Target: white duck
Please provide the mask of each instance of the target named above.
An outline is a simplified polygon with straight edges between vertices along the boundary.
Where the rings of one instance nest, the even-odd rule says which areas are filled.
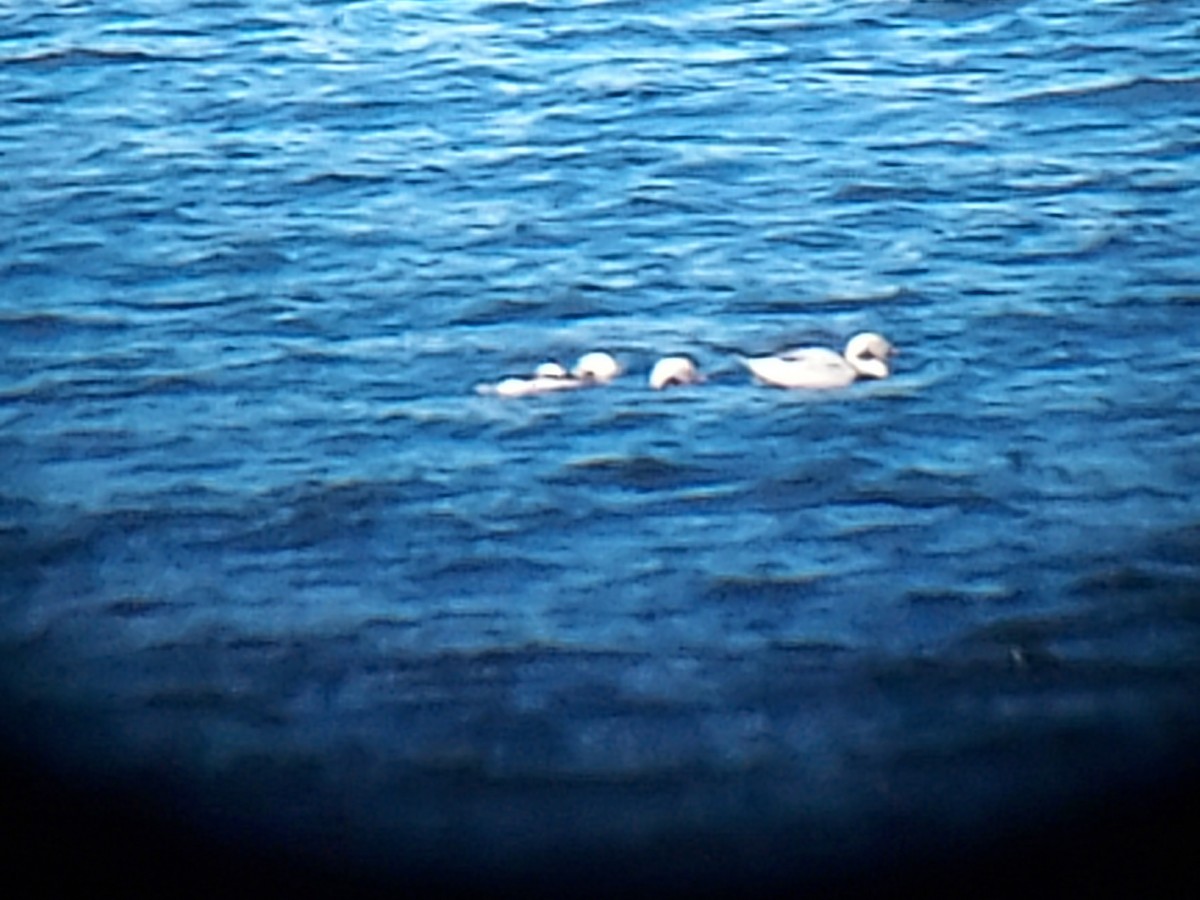
[[[759,381],[769,385],[785,388],[818,389],[845,387],[860,378],[884,379],[890,375],[889,358],[896,353],[895,348],[879,334],[869,332],[856,335],[848,342],[844,354],[825,348],[798,348],[773,356],[742,358],[743,363]]]
[[[537,366],[532,377],[509,377],[493,385],[481,385],[476,388],[477,392],[484,394],[492,394],[505,397],[520,397],[576,388],[581,386],[581,382],[570,374],[563,366],[556,362],[546,362]]]
[[[570,374],[574,378],[585,384],[607,384],[621,374],[622,370],[618,362],[610,354],[600,351],[594,351],[585,354],[579,359]]]
[[[593,352],[583,355],[570,372],[557,362],[545,362],[537,366],[532,376],[506,378],[495,384],[485,384],[477,386],[477,393],[509,397],[522,397],[579,388],[590,385],[608,383],[620,374],[621,368],[612,356],[603,352]]]
[[[649,385],[652,389],[661,390],[669,387],[700,383],[704,381],[704,377],[699,371],[694,361],[686,356],[673,356],[660,359],[653,368],[649,377]]]

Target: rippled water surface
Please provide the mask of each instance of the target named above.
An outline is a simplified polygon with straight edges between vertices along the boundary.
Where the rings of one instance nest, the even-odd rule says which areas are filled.
[[[1161,774],[1196,745],[1200,675],[1199,351],[1200,3],[1048,2],[246,2],[11,3],[0,8],[0,624],[6,718],[32,724],[61,766],[163,784],[183,812],[326,841],[355,859],[526,872],[563,853],[619,852],[689,868],[650,847],[733,844],[742,868],[870,852],[902,822],[919,840],[1086,798],[1097,784]],[[838,344],[864,328],[885,332],[901,349],[892,379],[812,395],[754,386],[735,359],[800,343]],[[475,385],[596,348],[615,353],[627,372],[610,387],[514,400],[476,394]],[[644,381],[659,354],[689,352],[710,375],[706,384],[657,394]]]

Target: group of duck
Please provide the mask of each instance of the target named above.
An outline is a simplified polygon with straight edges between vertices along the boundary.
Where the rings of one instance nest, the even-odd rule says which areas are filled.
[[[890,359],[897,351],[890,342],[877,333],[867,332],[853,336],[842,353],[824,347],[806,347],[791,349],[775,355],[738,358],[758,382],[770,386],[788,389],[824,389],[844,387],[859,379],[883,379],[890,375]],[[505,397],[520,397],[607,384],[622,374],[622,367],[611,354],[601,351],[592,351],[583,355],[570,370],[556,362],[546,362],[536,367],[532,375],[506,378],[497,383],[478,385],[477,392]],[[650,372],[648,384],[654,390],[703,383],[705,378],[692,358],[685,356],[671,356],[659,359]]]

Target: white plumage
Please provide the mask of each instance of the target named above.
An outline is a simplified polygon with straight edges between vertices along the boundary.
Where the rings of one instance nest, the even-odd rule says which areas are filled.
[[[890,375],[889,358],[897,351],[886,339],[874,332],[857,334],[849,341],[843,354],[827,348],[814,347],[793,349],[777,355],[741,359],[743,363],[759,381],[772,386],[794,389],[819,389],[843,387],[860,378],[883,379]]]
[[[699,371],[694,361],[686,356],[673,356],[660,359],[653,368],[648,379],[649,386],[653,389],[659,390],[672,386],[678,386],[699,383],[704,381],[704,377]]]

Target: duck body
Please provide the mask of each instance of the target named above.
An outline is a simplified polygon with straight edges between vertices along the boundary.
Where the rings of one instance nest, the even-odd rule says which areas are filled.
[[[670,387],[701,383],[705,380],[692,359],[686,356],[672,356],[660,359],[653,368],[648,379],[649,386],[653,389],[660,390]]]
[[[536,367],[532,376],[514,376],[508,377],[494,384],[481,384],[476,387],[476,393],[508,397],[521,397],[571,389],[580,387],[582,383],[571,375],[563,366],[555,362],[544,362]]]
[[[534,376],[529,378],[513,377],[507,378],[492,386],[484,386],[481,393],[492,393],[504,397],[521,397],[560,391],[576,389],[584,383],[569,376],[560,377]]]
[[[622,368],[613,356],[603,351],[591,351],[580,357],[570,374],[575,378],[587,384],[607,384],[621,374]]]
[[[745,359],[744,363],[758,381],[771,386],[796,389],[815,389],[845,387],[858,379],[858,372],[837,352],[824,348],[797,348],[778,355]]]
[[[508,377],[494,384],[484,384],[476,387],[477,393],[507,397],[523,397],[575,389],[593,385],[606,384],[616,378],[622,371],[620,366],[610,354],[597,351],[584,354],[570,372],[557,362],[546,362],[538,365],[531,376],[520,376]]]
[[[828,389],[844,387],[861,378],[883,379],[890,375],[889,359],[896,351],[884,337],[874,333],[863,333],[852,337],[842,355],[828,348],[812,347],[793,349],[777,355],[741,359],[743,363],[760,383],[790,389]]]

